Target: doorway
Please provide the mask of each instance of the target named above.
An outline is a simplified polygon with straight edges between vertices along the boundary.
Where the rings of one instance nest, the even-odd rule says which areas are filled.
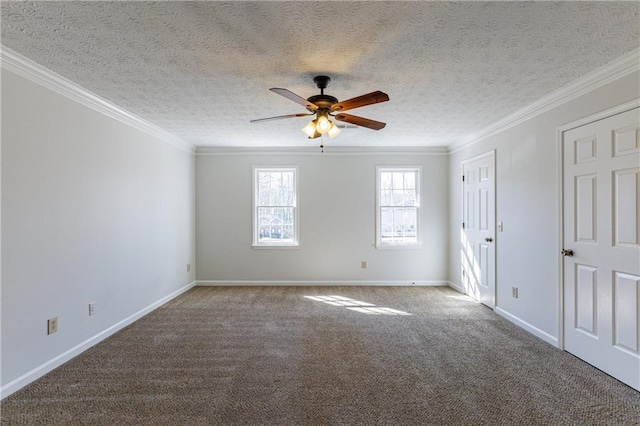
[[[640,146],[640,108],[635,108],[627,111],[564,131],[562,135],[563,165],[563,277],[563,321],[564,349],[640,391]]]
[[[462,161],[463,207],[463,219],[461,236],[462,283],[466,293],[478,301],[493,309],[495,305],[495,203],[495,152],[493,150],[479,156]]]

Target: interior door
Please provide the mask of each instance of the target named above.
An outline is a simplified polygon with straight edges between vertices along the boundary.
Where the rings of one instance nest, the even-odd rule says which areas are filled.
[[[495,306],[495,247],[494,243],[495,233],[495,154],[493,150],[485,154],[463,161],[462,165],[463,173],[463,220],[461,236],[462,278],[463,285],[467,294],[491,308]]]
[[[564,349],[640,391],[640,179],[640,110],[636,109],[566,131],[563,136],[564,208],[563,240],[564,246]]]

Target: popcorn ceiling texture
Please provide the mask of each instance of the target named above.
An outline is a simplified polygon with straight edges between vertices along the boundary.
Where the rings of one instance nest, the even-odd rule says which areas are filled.
[[[306,98],[319,92],[311,78],[324,73],[333,78],[326,92],[342,100],[379,89],[389,94],[391,101],[354,110],[353,114],[389,123],[379,132],[363,129],[347,129],[330,143],[343,146],[443,146],[454,142],[489,125],[587,73],[638,47],[639,3],[633,2],[186,2],[1,2],[2,44],[100,96],[198,146],[316,146],[318,141],[309,141],[300,130],[307,122],[305,118],[250,124],[249,119],[304,112],[302,107],[267,90],[272,87],[284,87]]]

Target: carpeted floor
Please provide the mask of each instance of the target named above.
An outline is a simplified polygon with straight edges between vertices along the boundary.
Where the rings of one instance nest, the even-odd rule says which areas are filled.
[[[390,425],[640,425],[640,394],[580,360],[541,341],[449,288],[347,287],[199,287],[188,292],[1,402],[2,425],[40,424],[251,425],[263,424],[296,425],[381,424]],[[412,314],[408,315],[372,314],[371,306],[358,311],[339,305],[339,299],[321,301],[303,297],[337,295]]]

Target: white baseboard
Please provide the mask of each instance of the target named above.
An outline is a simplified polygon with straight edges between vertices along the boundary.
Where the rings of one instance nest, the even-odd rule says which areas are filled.
[[[251,281],[229,280],[200,280],[196,281],[196,286],[448,286],[448,281],[382,281],[360,280],[332,281],[290,281],[286,280],[280,281]]]
[[[546,342],[558,348],[559,339],[558,338],[538,328],[514,315],[499,307],[496,307],[492,310],[497,314]],[[463,294],[466,294],[463,287],[456,283],[449,281],[448,284],[451,288]]]
[[[459,292],[459,293],[466,294],[463,287],[460,285],[456,283],[449,281],[447,281],[447,285],[453,289]]]
[[[196,285],[196,281],[194,281],[164,297],[108,328],[61,354],[26,373],[14,380],[8,383],[0,388],[0,397],[3,399],[63,364],[93,346],[100,342],[166,303],[190,289]]]
[[[558,347],[558,338],[534,326],[510,313],[499,307],[495,307],[494,312],[504,318],[529,332],[539,338],[556,347]]]

